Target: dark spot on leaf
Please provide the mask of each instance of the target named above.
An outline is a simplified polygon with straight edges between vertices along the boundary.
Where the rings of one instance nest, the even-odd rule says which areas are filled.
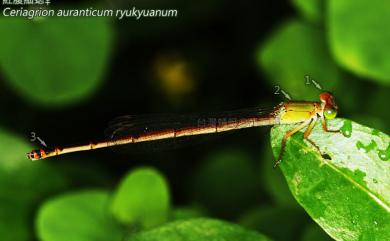
[[[324,154],[322,154],[322,156],[323,158],[328,160],[332,160],[332,158],[326,153]]]

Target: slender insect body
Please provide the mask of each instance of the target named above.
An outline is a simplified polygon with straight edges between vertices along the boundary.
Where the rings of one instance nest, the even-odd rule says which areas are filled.
[[[199,135],[210,134],[231,131],[246,128],[284,124],[299,124],[297,127],[286,133],[282,141],[281,149],[279,157],[275,165],[278,165],[281,161],[287,139],[298,131],[307,127],[303,137],[316,147],[315,143],[308,138],[315,124],[317,118],[320,118],[324,131],[333,132],[339,131],[328,131],[326,124],[326,119],[333,119],[337,114],[337,106],[332,95],[326,92],[320,95],[320,102],[294,101],[282,102],[270,112],[265,112],[259,108],[228,112],[224,112],[220,115],[212,114],[194,119],[189,118],[185,116],[179,116],[178,119],[172,118],[163,123],[147,118],[139,118],[132,116],[126,116],[115,119],[112,123],[112,131],[110,135],[111,139],[98,142],[91,142],[81,145],[77,145],[60,148],[35,150],[28,153],[27,156],[30,160],[37,160],[68,153],[91,150],[108,147],[138,143],[143,142],[154,141]]]

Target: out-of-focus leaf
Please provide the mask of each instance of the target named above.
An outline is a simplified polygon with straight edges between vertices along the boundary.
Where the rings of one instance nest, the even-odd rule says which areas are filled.
[[[93,93],[99,85],[103,77],[108,59],[112,37],[111,29],[107,18],[54,18],[33,21],[21,18],[0,18],[0,36],[7,36],[0,39],[0,69],[5,76],[5,80],[18,92],[24,97],[45,106],[58,106],[72,103]]]
[[[331,0],[327,2],[327,23],[329,31],[329,41],[332,52],[337,62],[347,69],[361,76],[368,77],[370,80],[385,84],[390,84],[390,57],[388,53],[390,50],[390,29],[388,25],[390,18],[389,12],[390,6],[386,0],[361,1],[347,0],[340,1],[338,0]]]
[[[261,177],[264,184],[264,187],[271,197],[274,202],[279,206],[282,206],[295,208],[299,208],[298,204],[292,195],[284,178],[281,172],[272,168],[275,162],[270,146],[267,146],[264,153],[262,163]]]
[[[319,22],[322,20],[324,12],[323,6],[324,4],[323,0],[292,0],[292,2],[301,14],[307,19],[312,22]]]
[[[390,165],[390,138],[385,134],[375,130],[344,119],[336,119],[328,122],[329,129],[335,130],[340,129],[344,135],[337,133],[327,133],[322,130],[321,126],[318,122],[310,137],[327,157],[321,156],[316,148],[304,141],[301,131],[292,137],[287,143],[283,159],[280,166],[287,181],[291,191],[297,200],[314,220],[332,237],[337,240],[387,240],[390,234],[390,177],[389,173]],[[271,141],[275,157],[279,154],[281,139],[286,132],[293,127],[289,125],[274,127],[271,132]]]
[[[179,207],[172,210],[171,217],[172,220],[182,220],[196,218],[203,217],[207,216],[205,211],[200,208],[196,207]]]
[[[92,241],[121,240],[122,235],[114,220],[110,218],[107,208],[109,203],[109,194],[103,191],[84,191],[82,192],[66,194],[52,199],[43,204],[39,211],[36,223],[37,231],[40,240],[45,241],[86,241],[84,240]]]
[[[63,189],[66,185],[66,181],[62,174],[55,169],[47,162],[32,162],[27,160],[25,153],[32,149],[30,145],[20,138],[7,131],[0,129],[0,216],[0,236],[2,241],[20,241],[32,239],[32,228],[30,224],[30,219],[34,208],[37,203],[48,195],[55,192]]]
[[[257,170],[251,161],[250,157],[243,152],[231,150],[227,150],[218,152],[205,159],[202,165],[195,173],[193,191],[193,199],[206,207],[209,211],[221,216],[229,217],[233,217],[252,206],[255,205],[261,192],[259,182]]]
[[[328,236],[317,224],[311,224],[307,226],[306,226],[302,236],[301,241],[332,241],[333,239]]]
[[[382,121],[375,123],[375,127],[376,127],[384,132],[389,133],[390,129],[390,112],[388,106],[389,99],[390,87],[376,86],[372,91],[366,92],[359,97],[363,100],[359,106],[362,114],[368,115],[372,118],[377,118]],[[381,127],[381,122],[384,122],[385,126]]]
[[[247,230],[237,225],[217,220],[200,218],[198,219],[193,219],[182,221],[176,221],[152,230],[143,232],[130,236],[126,241],[196,241],[200,240],[231,241],[262,241],[271,240],[254,231]]]
[[[164,177],[157,171],[151,168],[139,168],[128,173],[119,186],[114,195],[112,200],[111,211],[118,220],[125,224],[140,225],[145,228],[147,228],[158,225],[166,221],[168,217],[170,206],[170,197],[168,185]]]
[[[308,100],[318,99],[319,90],[315,87],[313,80],[320,85],[322,89],[333,90],[340,80],[340,75],[339,70],[329,54],[324,35],[320,28],[294,20],[290,20],[280,27],[261,47],[258,52],[257,57],[259,64],[264,70],[269,78],[271,84],[276,85],[289,94],[293,99]],[[305,77],[307,74],[310,77],[307,85]],[[279,91],[280,96],[282,91]]]
[[[304,225],[304,223],[308,221],[307,215],[302,210],[293,208],[285,207],[279,207],[266,206],[262,207],[259,207],[249,211],[240,218],[239,223],[244,226],[258,231],[271,238],[274,240],[279,241],[277,240],[283,241],[296,240],[301,230]],[[281,233],[281,227],[284,230]]]

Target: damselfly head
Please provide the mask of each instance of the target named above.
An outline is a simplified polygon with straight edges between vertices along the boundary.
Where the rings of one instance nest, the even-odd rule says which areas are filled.
[[[323,113],[326,119],[334,119],[337,115],[338,106],[337,105],[332,94],[329,92],[324,92],[320,94],[320,99],[322,103],[321,104]]]

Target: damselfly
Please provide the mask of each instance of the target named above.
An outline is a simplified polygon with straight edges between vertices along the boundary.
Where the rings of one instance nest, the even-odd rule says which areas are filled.
[[[308,137],[319,118],[321,121],[323,130],[327,132],[340,132],[337,130],[328,130],[326,120],[336,118],[338,106],[337,108],[333,95],[327,92],[320,93],[320,101],[316,102],[302,101],[290,101],[281,103],[269,111],[265,111],[259,108],[236,111],[231,111],[214,114],[193,115],[186,117],[185,115],[175,118],[171,116],[163,121],[154,120],[154,116],[139,117],[135,116],[126,116],[117,118],[111,123],[110,130],[110,138],[99,142],[90,142],[80,145],[76,145],[64,147],[59,147],[35,150],[27,153],[27,157],[31,160],[36,160],[65,154],[74,152],[91,150],[115,146],[128,145],[145,142],[149,142],[168,139],[173,139],[199,135],[218,133],[252,127],[291,124],[300,124],[284,134],[281,144],[281,149],[275,167],[281,162],[288,138],[305,127],[304,138],[306,140],[319,150],[318,146]],[[133,132],[136,128],[138,132]]]

